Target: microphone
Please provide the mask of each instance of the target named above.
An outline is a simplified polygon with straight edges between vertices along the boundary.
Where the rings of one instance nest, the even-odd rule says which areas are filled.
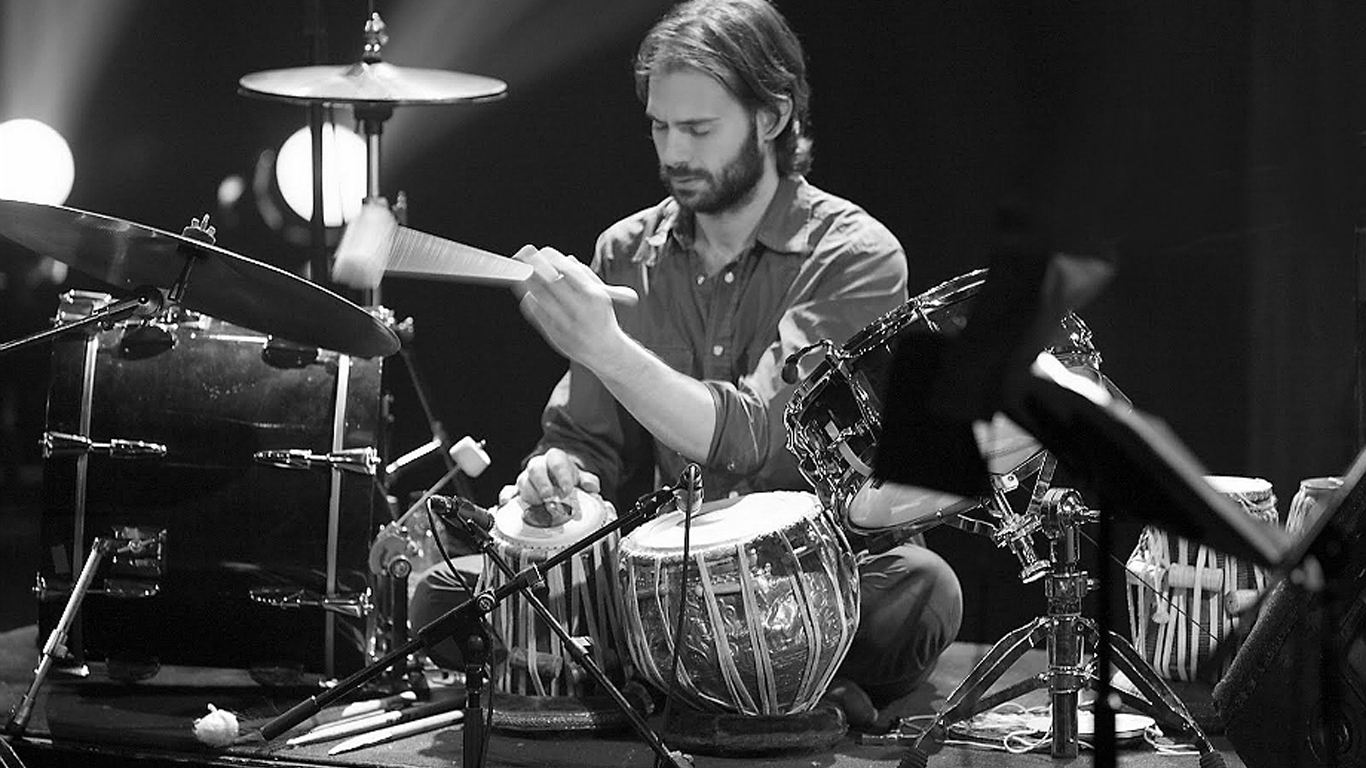
[[[452,516],[460,522],[474,525],[485,531],[492,530],[494,523],[494,514],[489,510],[478,506],[464,498],[459,496],[444,497],[440,496],[431,496],[427,502],[428,509],[449,523]]]
[[[689,463],[684,469],[680,475],[674,491],[675,505],[677,509],[683,511],[688,518],[700,514],[704,495],[704,490],[702,474],[699,466],[695,463]]]

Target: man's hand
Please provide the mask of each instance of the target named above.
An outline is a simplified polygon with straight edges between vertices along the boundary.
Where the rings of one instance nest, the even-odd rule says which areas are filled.
[[[545,453],[531,458],[516,480],[515,492],[527,506],[538,506],[548,500],[564,501],[572,497],[573,489],[579,488],[586,492],[596,494],[601,490],[599,478],[593,473],[582,470],[570,455],[561,449],[551,448]],[[506,503],[512,495],[507,493],[507,488],[500,495],[500,504]]]
[[[533,275],[514,290],[519,294],[521,311],[551,345],[563,355],[595,371],[619,358],[618,345],[623,337],[607,287],[587,265],[552,248],[537,249],[527,245],[512,257],[534,267]]]

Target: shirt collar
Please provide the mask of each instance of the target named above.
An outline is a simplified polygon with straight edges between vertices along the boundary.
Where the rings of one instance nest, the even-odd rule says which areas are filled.
[[[773,252],[797,256],[808,256],[812,249],[808,233],[811,221],[811,187],[802,176],[782,176],[779,180],[775,193],[758,226],[756,241]],[[647,258],[651,264],[670,236],[683,248],[690,248],[693,244],[695,217],[693,213],[680,207],[674,199],[670,198],[665,201],[662,214],[654,231],[646,241],[651,247],[647,253],[638,253],[634,260],[641,261]]]

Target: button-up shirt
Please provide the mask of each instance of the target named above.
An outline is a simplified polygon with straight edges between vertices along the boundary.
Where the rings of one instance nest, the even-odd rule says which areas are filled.
[[[633,287],[641,298],[636,306],[615,309],[622,329],[674,369],[701,381],[712,393],[716,425],[708,455],[702,463],[706,498],[777,489],[810,489],[786,445],[784,410],[796,386],[781,379],[788,355],[825,338],[838,345],[907,298],[907,262],[902,246],[887,228],[855,204],[818,189],[799,176],[782,179],[757,229],[754,246],[710,276],[694,246],[695,217],[670,198],[616,223],[598,238],[592,267],[605,282]],[[654,452],[657,485],[674,482],[688,459],[647,433],[590,371],[573,362],[550,396],[542,416],[543,435],[535,454],[559,446],[601,478],[604,497],[612,499],[623,480]]]

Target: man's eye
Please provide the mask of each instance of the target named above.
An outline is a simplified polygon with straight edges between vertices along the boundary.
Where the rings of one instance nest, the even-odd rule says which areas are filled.
[[[686,130],[687,133],[695,137],[700,137],[708,135],[711,131],[710,127],[698,126],[689,126]]]
[[[652,133],[659,133],[664,132],[667,128],[667,124],[662,122],[654,121],[651,124],[651,129]]]

